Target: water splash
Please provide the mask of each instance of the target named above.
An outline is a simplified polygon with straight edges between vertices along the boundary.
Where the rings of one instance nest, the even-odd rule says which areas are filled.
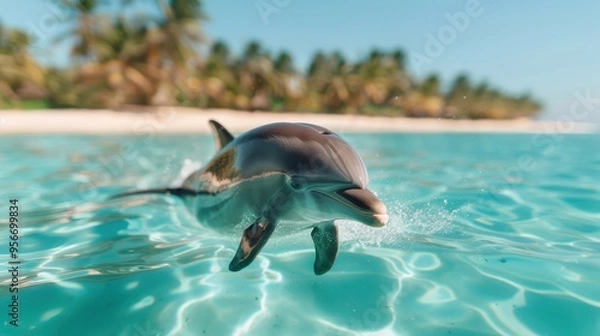
[[[177,187],[181,186],[187,177],[194,172],[198,170],[202,167],[202,163],[200,161],[196,161],[189,159],[185,159],[181,168],[176,178],[171,182],[170,187]]]
[[[390,216],[390,222],[384,227],[375,229],[356,222],[342,221],[339,226],[340,227],[341,239],[345,244],[356,244],[361,247],[380,247],[384,246],[393,247],[403,247],[422,237],[432,237],[446,234],[452,231],[453,220],[459,210],[448,211],[444,208],[435,206],[431,204],[423,208],[417,208],[414,206],[397,200],[387,203]]]

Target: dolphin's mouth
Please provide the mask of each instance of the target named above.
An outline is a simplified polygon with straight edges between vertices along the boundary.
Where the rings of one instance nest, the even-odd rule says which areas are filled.
[[[381,227],[387,224],[389,218],[386,206],[371,192],[369,190],[357,188],[351,188],[349,189],[342,189],[331,193],[317,192],[337,202],[350,209],[361,217],[360,221],[368,225],[375,227]]]

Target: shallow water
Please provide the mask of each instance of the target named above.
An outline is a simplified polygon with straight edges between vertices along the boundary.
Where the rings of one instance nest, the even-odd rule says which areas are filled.
[[[289,236],[274,235],[254,263],[236,274],[226,269],[238,246],[239,234],[222,234],[207,229],[193,219],[177,198],[157,196],[105,201],[107,196],[129,189],[165,186],[180,178],[180,172],[208,160],[215,151],[209,136],[140,136],[136,137],[48,136],[0,137],[0,194],[1,214],[0,255],[7,266],[8,238],[8,199],[18,198],[20,210],[20,327],[12,327],[4,310],[0,335],[347,335],[354,334],[449,335],[600,335],[600,135],[361,134],[344,136],[361,153],[371,176],[370,186],[388,206],[392,219],[386,228],[376,229],[349,222],[341,222],[342,248],[332,271],[320,277],[312,273],[313,252],[309,231],[299,231]],[[0,306],[8,312],[10,274],[4,269],[0,274]]]

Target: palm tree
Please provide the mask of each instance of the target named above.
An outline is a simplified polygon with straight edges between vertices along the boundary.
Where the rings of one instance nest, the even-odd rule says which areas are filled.
[[[274,73],[274,63],[269,53],[264,50],[258,41],[251,41],[246,46],[242,56],[234,66],[234,70],[239,75],[238,79],[240,84],[241,94],[237,96],[235,102],[235,108],[255,110],[268,110],[271,105],[271,100],[273,95],[277,89],[277,79]]]
[[[471,95],[469,98],[469,104],[462,110],[465,116],[471,119],[479,119],[489,117],[496,114],[496,118],[500,118],[500,114],[505,113],[502,111],[503,105],[503,99],[499,91],[490,88],[486,82],[482,82],[476,86],[471,90]]]
[[[402,108],[406,111],[407,115],[413,117],[440,117],[442,112],[443,100],[440,95],[441,80],[437,74],[432,74],[425,78],[423,82],[414,89],[407,93],[401,103]]]
[[[296,70],[291,54],[285,51],[279,53],[274,62],[274,67],[276,83],[274,93],[273,110],[296,110],[300,107],[302,96],[306,93],[306,88],[304,78]]]
[[[0,99],[5,102],[17,101],[18,97],[14,91],[13,86],[15,85],[15,81],[20,77],[22,73],[20,67],[16,64],[16,60],[13,55],[13,52],[15,48],[14,41],[11,37],[12,31],[9,30],[0,25],[0,64],[3,64],[0,68]]]
[[[423,97],[422,104],[420,108],[427,117],[440,117],[441,115],[444,102],[440,94],[440,90],[441,82],[439,76],[436,74],[432,74],[425,79],[420,89],[420,91]]]
[[[426,78],[423,82],[420,88],[420,92],[425,96],[429,97],[430,96],[436,97],[440,95],[440,80],[438,75],[437,74],[433,74],[426,77]]]
[[[389,76],[389,80],[388,84],[389,88],[390,100],[397,101],[402,96],[411,90],[415,85],[415,81],[409,74],[406,69],[406,54],[401,50],[394,50],[389,56],[391,59],[391,63],[388,68]]]
[[[512,99],[511,103],[514,110],[514,114],[518,117],[530,117],[539,111],[542,107],[540,103],[533,99],[529,93],[526,93]]]
[[[320,78],[324,83],[321,88],[322,103],[327,112],[336,112],[341,113],[353,112],[351,103],[352,95],[352,84],[350,76],[350,72],[353,66],[345,58],[341,53],[337,51],[328,56],[328,63],[329,79]]]
[[[195,65],[198,60],[199,52],[199,48],[206,40],[201,27],[201,22],[208,18],[202,8],[200,0],[172,0],[168,2],[164,0],[159,0],[161,5],[163,18],[159,21],[157,30],[151,32],[157,34],[150,37],[154,40],[161,49],[162,58],[165,63],[172,63],[173,68],[177,70]]]
[[[462,74],[457,77],[448,92],[442,98],[440,78],[435,74],[418,81],[414,80],[407,71],[406,55],[402,50],[384,51],[375,49],[358,62],[350,62],[339,52],[315,54],[306,73],[301,73],[295,68],[291,54],[283,50],[274,58],[257,42],[250,42],[240,57],[233,57],[224,42],[218,41],[212,44],[205,60],[201,55],[201,47],[206,43],[201,24],[206,19],[201,0],[155,0],[161,14],[132,17],[101,15],[103,6],[110,0],[53,0],[71,12],[76,22],[62,38],[72,38],[75,42],[71,51],[75,67],[67,70],[50,69],[51,76],[45,82],[52,95],[52,103],[58,105],[82,105],[118,107],[127,104],[175,104],[257,110],[305,110],[343,113],[398,114],[405,112],[412,116],[463,118],[505,118],[531,116],[541,109],[541,104],[528,95],[515,96],[494,89],[483,83],[474,87],[467,76]],[[0,27],[0,99],[18,99],[20,89],[26,84],[44,80],[44,73],[27,52],[27,37]],[[136,0],[121,0],[121,5],[126,6]]]
[[[202,105],[211,108],[230,108],[234,107],[236,92],[240,91],[237,79],[232,69],[234,62],[232,58],[231,53],[227,45],[222,41],[216,41],[212,44],[210,52],[204,64],[200,68],[204,98]]]
[[[60,42],[69,39],[74,38],[74,43],[71,49],[71,55],[77,63],[83,63],[95,60],[98,54],[101,50],[109,48],[99,36],[101,32],[107,29],[107,25],[110,25],[110,21],[106,18],[98,15],[97,11],[101,4],[102,0],[55,0],[66,11],[76,18],[77,24],[71,29],[64,34],[58,36],[56,41]]]
[[[77,83],[77,78],[78,74],[76,69],[72,68],[68,69],[50,67],[46,70],[46,74],[44,84],[45,89],[49,92],[47,101],[50,107],[76,107],[87,106],[81,102],[85,102],[84,98],[80,95],[80,89],[73,83]]]
[[[309,75],[307,82],[308,92],[303,104],[307,109],[315,111],[334,112],[354,112],[355,106],[352,101],[352,88],[357,86],[352,82],[351,73],[353,65],[346,61],[342,54],[338,52],[334,52],[328,55],[318,52],[314,56],[309,68]]]
[[[200,0],[159,0],[162,16],[156,28],[150,30],[147,37],[148,48],[147,61],[147,71],[154,77],[159,79],[159,88],[152,100],[153,104],[174,104],[179,100],[180,102],[189,100],[190,83],[194,83],[194,77],[187,75],[199,62],[199,48],[206,40],[201,28],[201,21],[206,20],[207,16],[202,8]]]
[[[292,57],[290,53],[286,51],[281,51],[278,55],[275,60],[274,67],[276,71],[281,73],[290,74],[295,73],[295,68],[294,66]]]
[[[80,90],[82,95],[88,97],[85,101],[97,106],[117,106],[130,103],[143,104],[170,104],[189,100],[190,90],[198,87],[198,79],[190,76],[199,59],[199,46],[204,40],[199,21],[206,19],[199,0],[157,0],[162,15],[156,21],[148,16],[139,16],[132,19],[121,16],[111,20],[97,13],[102,0],[60,0],[60,3],[77,17],[78,23],[73,31],[62,37],[75,36],[75,42],[71,53],[79,65],[79,74],[75,79],[81,82],[75,87]],[[123,0],[121,4],[126,5],[133,1]]]
[[[451,118],[462,118],[466,117],[466,113],[470,102],[470,98],[472,90],[469,78],[466,74],[459,74],[455,80],[446,96],[446,102],[447,106],[444,112],[444,116]]]
[[[318,111],[322,109],[322,105],[319,86],[322,85],[321,78],[326,75],[327,60],[325,54],[319,51],[314,54],[307,70],[307,74],[305,79],[307,84],[307,89],[300,102],[300,108],[309,111]]]
[[[148,73],[144,72],[147,50],[145,41],[146,29],[144,25],[119,17],[111,28],[97,35],[108,48],[100,51],[95,56],[97,60],[86,64],[80,67],[77,78],[81,95],[85,103],[95,107],[117,107],[127,104],[148,104],[155,93],[157,89]]]
[[[44,79],[44,73],[43,69],[33,58],[28,51],[31,40],[29,35],[19,30],[9,29],[0,24],[0,65],[0,96],[0,100],[11,103],[19,100],[18,90],[28,85],[33,85],[41,89]]]
[[[355,98],[357,100],[355,104],[361,106],[361,107],[368,104],[380,106],[386,102],[389,96],[389,80],[390,76],[389,69],[390,64],[381,51],[377,50],[373,50],[365,61],[355,66],[354,75],[358,77],[359,93]]]

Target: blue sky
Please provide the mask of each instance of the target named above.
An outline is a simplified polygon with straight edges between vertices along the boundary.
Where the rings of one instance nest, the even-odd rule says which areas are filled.
[[[528,91],[543,101],[546,109],[542,117],[552,119],[561,118],[576,100],[576,92],[600,99],[600,1],[590,0],[561,1],[555,0],[490,0],[400,1],[378,0],[329,1],[309,0],[208,0],[203,3],[211,19],[205,26],[206,34],[212,39],[224,39],[236,53],[251,39],[258,39],[271,51],[288,50],[294,55],[297,65],[304,69],[315,50],[342,51],[350,60],[366,56],[371,48],[391,49],[402,48],[409,56],[409,66],[412,73],[421,76],[434,72],[439,74],[447,84],[459,73],[467,71],[475,82],[484,80],[506,91],[517,93]],[[45,0],[28,0],[1,5],[0,20],[5,24],[29,30],[41,38],[33,51],[46,62],[66,64],[66,46],[56,45],[52,38],[61,30],[57,21],[65,20],[65,15]],[[600,115],[600,101],[593,104],[591,114]],[[460,19],[461,24],[452,24],[452,16]]]

